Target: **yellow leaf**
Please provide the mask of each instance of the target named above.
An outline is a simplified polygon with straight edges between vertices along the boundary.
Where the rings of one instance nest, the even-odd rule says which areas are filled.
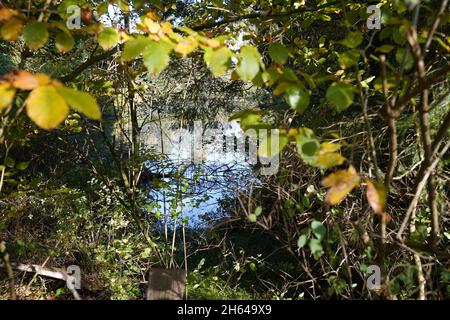
[[[175,51],[179,53],[184,57],[185,57],[192,52],[197,48],[198,43],[193,37],[189,37],[185,39],[184,39],[178,43],[178,44],[175,49]]]
[[[0,111],[9,106],[10,106],[14,98],[16,90],[11,86],[11,84],[6,82],[2,82],[1,84],[0,82]]]
[[[360,179],[356,171],[352,165],[346,170],[340,170],[336,172],[331,174],[323,179],[322,184],[325,187],[331,188],[327,191],[325,201],[331,205],[335,205],[340,203],[353,189],[359,185]]]
[[[219,40],[213,39],[208,39],[207,42],[208,46],[212,48],[217,48],[221,46],[221,42]]]
[[[50,130],[58,126],[67,116],[69,111],[69,107],[64,99],[57,91],[54,86],[47,85],[45,86],[40,86],[32,91],[26,101],[26,110],[29,117],[34,122],[40,127],[46,130]]]
[[[319,149],[316,153],[315,159],[312,163],[312,165],[321,169],[326,169],[334,167],[342,164],[345,162],[346,158],[342,156],[339,152],[335,152],[340,148],[340,144],[325,142],[320,145]]]
[[[161,29],[161,28],[160,24],[156,22],[149,18],[145,18],[144,21],[144,23],[147,27],[150,33],[157,34]]]
[[[380,214],[382,214],[384,210],[386,204],[387,198],[386,191],[384,185],[380,184],[381,183],[372,182],[371,180],[367,180],[367,188],[366,193],[368,200],[368,201],[375,213]]]
[[[164,34],[168,34],[169,35],[173,33],[173,28],[171,23],[169,22],[164,22],[162,23],[161,24],[161,28],[164,33]]]
[[[1,28],[1,36],[4,40],[9,41],[16,41],[22,33],[24,27],[23,22],[19,19],[15,17],[6,22]]]

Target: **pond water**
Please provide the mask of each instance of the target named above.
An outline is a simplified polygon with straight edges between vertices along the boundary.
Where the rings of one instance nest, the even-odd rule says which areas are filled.
[[[165,139],[161,143],[161,135],[155,139],[154,129],[152,142],[147,146],[159,151],[162,159],[148,160],[145,164],[146,170],[159,177],[158,187],[151,186],[148,197],[149,203],[148,211],[159,217],[161,221],[168,221],[168,225],[172,225],[176,216],[178,221],[184,221],[189,227],[200,228],[208,226],[211,222],[211,217],[218,219],[223,218],[223,211],[220,204],[223,199],[235,196],[238,190],[243,190],[257,181],[244,149],[237,148],[238,141],[245,141],[245,137],[237,122],[223,124],[214,135],[198,140],[201,145],[201,156],[193,160],[193,150],[197,148],[193,143],[196,139],[193,134],[196,129],[192,128],[179,134],[169,134],[165,133]]]

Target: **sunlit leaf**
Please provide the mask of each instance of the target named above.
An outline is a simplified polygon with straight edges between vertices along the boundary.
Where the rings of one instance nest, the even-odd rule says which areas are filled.
[[[290,85],[287,89],[285,93],[285,97],[286,101],[292,109],[301,114],[303,113],[308,106],[310,101],[310,97],[308,93],[303,90],[298,86],[294,85]]]
[[[112,27],[108,27],[101,31],[99,35],[98,36],[98,42],[100,45],[105,51],[110,49],[116,45],[119,41],[120,37],[117,31]]]
[[[260,70],[261,64],[261,55],[255,47],[251,46],[245,46],[241,48],[239,58],[239,62],[238,66],[236,70],[239,76],[243,80],[248,81],[252,81],[256,76]]]
[[[383,184],[377,183],[367,179],[366,184],[367,182],[367,188],[366,193],[368,200],[368,201],[375,213],[382,214],[386,205],[387,197],[385,188]]]
[[[80,112],[89,117],[96,120],[100,120],[101,116],[101,111],[99,106],[95,98],[88,93],[79,91],[68,87],[61,86],[57,88],[57,90],[65,100],[70,107],[76,111]]]
[[[136,38],[131,40],[127,41],[124,46],[124,50],[122,55],[122,59],[125,61],[129,61],[134,59],[142,53],[145,49],[151,42],[151,40],[147,38],[140,36]]]
[[[359,186],[360,180],[359,176],[353,166],[351,166],[346,170],[340,170],[333,173],[323,179],[322,183],[324,187],[330,188],[327,193],[325,199],[326,202],[331,205],[336,205],[340,203],[355,187]]]
[[[11,105],[14,98],[16,92],[15,88],[12,87],[10,83],[5,82],[1,82],[0,85],[0,111],[10,106]]]
[[[205,52],[204,58],[206,63],[210,69],[214,76],[218,77],[224,74],[230,68],[231,62],[232,52],[226,47],[222,47],[216,50],[210,49]]]
[[[40,127],[47,130],[50,130],[58,126],[67,116],[69,111],[69,107],[64,99],[57,91],[54,86],[48,85],[46,86],[40,86],[32,91],[26,101],[26,110],[29,117],[34,122]]]
[[[325,152],[323,153],[319,151],[319,154],[316,156],[311,164],[315,167],[322,169],[327,169],[335,167],[341,165],[345,162],[346,158],[341,155],[340,153],[336,152]]]
[[[36,74],[33,74],[27,71],[23,70],[19,70],[13,73],[9,76],[11,79],[12,85],[16,88],[22,90],[32,90],[40,86],[49,84],[52,80],[45,74],[40,73]]]
[[[158,42],[152,41],[145,49],[143,53],[143,57],[144,63],[147,68],[151,73],[156,74],[162,71],[168,64],[170,60],[170,55],[171,47],[162,41]]]
[[[179,42],[175,48],[175,50],[178,54],[179,53],[184,57],[193,52],[197,48],[198,44],[198,43],[194,37],[187,37]]]

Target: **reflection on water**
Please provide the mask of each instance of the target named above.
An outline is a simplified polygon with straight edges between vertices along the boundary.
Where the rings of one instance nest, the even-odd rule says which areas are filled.
[[[164,160],[152,160],[145,163],[146,170],[155,176],[159,177],[158,183],[150,188],[149,195],[149,206],[148,210],[157,216],[163,221],[167,218],[170,226],[175,216],[186,221],[188,225],[198,228],[207,225],[203,218],[206,213],[216,213],[220,207],[220,200],[226,197],[232,197],[237,191],[257,182],[251,167],[246,161],[246,156],[241,149],[232,147],[225,148],[225,143],[232,143],[244,138],[242,131],[237,123],[232,123],[223,129],[223,134],[202,143],[203,155],[203,160],[198,163],[193,163],[190,153],[192,149],[192,145],[187,145],[184,139],[171,140],[164,145]]]

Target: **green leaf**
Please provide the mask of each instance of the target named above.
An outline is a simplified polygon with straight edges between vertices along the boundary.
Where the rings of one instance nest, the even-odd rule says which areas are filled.
[[[327,89],[326,96],[327,101],[333,105],[338,111],[342,111],[346,109],[353,103],[354,95],[350,86],[341,83],[335,82]]]
[[[340,66],[344,69],[357,65],[359,61],[360,57],[360,51],[358,50],[350,50],[341,54],[340,54],[338,59]]]
[[[142,36],[138,36],[137,38],[127,41],[124,46],[124,50],[122,56],[122,60],[125,61],[130,61],[134,59],[141,54],[152,41],[149,39]]]
[[[410,53],[409,49],[402,48],[398,48],[395,55],[396,60],[399,65],[402,65],[404,58],[405,60],[405,62],[404,66],[405,70],[408,70],[412,68],[414,61],[411,53]]]
[[[99,35],[98,36],[98,42],[99,44],[105,51],[110,49],[116,45],[119,41],[120,37],[116,30],[112,27],[108,27],[101,31]]]
[[[21,162],[17,164],[16,167],[18,170],[23,171],[27,169],[29,165],[29,162]]]
[[[257,221],[257,217],[256,215],[252,213],[253,214],[249,214],[248,218],[250,222],[254,222],[253,223]]]
[[[170,55],[171,47],[163,42],[158,42],[152,41],[145,49],[143,53],[143,57],[144,63],[147,68],[151,73],[156,74],[160,72],[165,69],[168,64],[170,60]]]
[[[75,44],[75,41],[71,34],[61,31],[57,33],[55,40],[55,45],[58,51],[62,52],[66,52],[71,51]]]
[[[262,74],[263,81],[265,82],[267,86],[271,86],[275,84],[275,83],[280,77],[280,75],[276,69],[272,67],[267,68]]]
[[[313,220],[311,224],[311,228],[313,233],[319,241],[321,241],[323,240],[326,233],[326,229],[324,225],[320,222],[316,220]]]
[[[300,237],[298,239],[297,244],[299,248],[303,248],[307,243],[308,239],[307,240],[307,235],[303,234],[304,235],[300,235]]]
[[[268,51],[269,55],[275,62],[279,64],[285,64],[289,57],[289,53],[287,49],[283,44],[279,43],[275,43],[270,45]]]
[[[238,112],[230,117],[228,121],[231,121],[239,119],[241,128],[245,131],[249,129],[270,129],[271,125],[267,123],[261,121],[261,118],[260,111],[248,109],[246,109]]]
[[[260,70],[261,64],[261,55],[255,47],[251,46],[245,46],[241,48],[239,59],[239,64],[236,70],[239,76],[243,80],[248,81],[252,81],[256,76]]]
[[[355,48],[359,46],[362,42],[363,40],[363,36],[361,32],[357,31],[353,32],[350,32],[348,33],[346,38],[340,41],[340,43],[350,48]]]
[[[58,92],[63,96],[68,105],[73,109],[78,112],[80,112],[93,119],[100,120],[101,118],[101,111],[99,106],[96,100],[93,96],[88,93],[79,91],[71,88],[61,86],[61,87],[57,88]]]
[[[266,135],[262,140],[260,145],[258,149],[258,156],[265,158],[270,158],[280,153],[287,144],[289,140],[285,131],[281,130],[272,130],[270,134]]]
[[[395,47],[391,45],[383,45],[377,48],[376,49],[377,52],[386,53],[388,53],[392,51]]]
[[[8,156],[5,160],[5,163],[6,167],[13,168],[15,167],[15,160],[13,158],[9,157]]]
[[[231,58],[233,54],[227,47],[221,47],[216,50],[210,49],[205,52],[204,58],[206,63],[215,77],[222,76],[228,70],[231,65]]]
[[[259,216],[262,212],[262,207],[260,206],[258,206],[255,210],[254,214],[257,216]]]
[[[309,246],[312,253],[315,259],[319,259],[323,254],[323,248],[320,241],[318,239],[314,239],[314,238],[309,241]]]
[[[297,150],[301,158],[305,163],[310,164],[314,161],[316,151],[320,148],[320,144],[318,140],[317,139],[313,137],[308,137],[300,134],[296,136],[296,140]]]
[[[40,86],[31,92],[26,101],[26,110],[29,117],[40,127],[47,130],[57,127],[67,116],[69,111],[69,107],[64,99],[53,86],[48,85],[44,86]]]
[[[394,29],[392,37],[395,43],[401,46],[405,45],[407,41],[405,36],[406,32],[406,27],[402,25],[400,28],[396,28]]]
[[[47,41],[48,41],[49,35],[46,24],[42,22],[29,22],[25,27],[23,33],[23,37],[27,46],[33,50],[38,49],[44,46]]]
[[[309,94],[307,93],[297,86],[292,85],[288,87],[285,93],[285,99],[289,106],[297,112],[301,114],[302,113],[303,113],[309,104],[310,100]]]

